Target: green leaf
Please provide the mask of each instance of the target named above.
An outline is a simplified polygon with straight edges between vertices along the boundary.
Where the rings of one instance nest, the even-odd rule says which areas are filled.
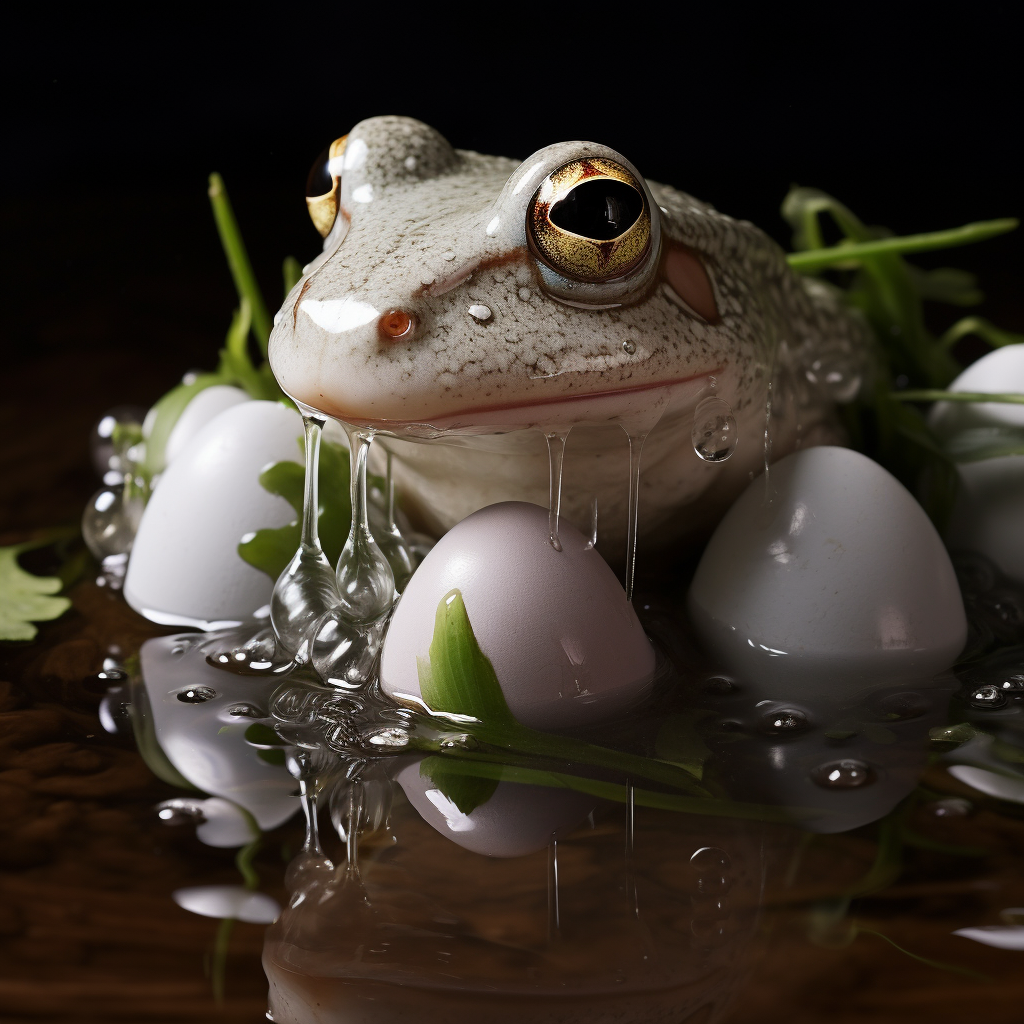
[[[56,577],[38,577],[22,569],[17,560],[21,552],[40,546],[44,542],[29,543],[0,548],[0,640],[28,641],[33,639],[39,630],[31,623],[56,619],[70,607],[71,603],[66,597],[55,596],[62,588],[62,580]]]
[[[972,273],[954,268],[942,268],[926,271],[911,265],[909,268],[911,279],[918,294],[924,300],[938,301],[953,305],[965,306],[976,305],[983,301],[984,296],[978,287],[976,276]]]
[[[427,685],[421,692],[422,698],[433,711],[471,716],[488,725],[498,727],[519,726],[507,705],[492,665],[480,649],[472,629],[461,591],[454,589],[443,598],[436,611],[434,635],[429,649],[430,673],[420,682]]]
[[[281,767],[285,766],[285,755],[284,751],[278,748],[262,749],[258,750],[257,756],[268,764]]]
[[[239,544],[238,552],[245,561],[276,579],[288,564],[298,548],[300,540],[304,487],[304,465],[291,461],[273,464],[260,475],[260,484],[268,491],[285,499],[296,513],[296,520],[284,527],[260,529],[248,540]],[[332,565],[337,561],[348,534],[351,521],[349,452],[343,445],[322,440],[319,469],[319,501],[318,528],[322,548]],[[304,443],[300,438],[299,445],[301,451]]]
[[[464,814],[469,814],[477,807],[487,802],[497,789],[498,780],[471,775],[452,769],[451,762],[436,756],[428,756],[421,761],[419,770],[421,777],[427,778]]]

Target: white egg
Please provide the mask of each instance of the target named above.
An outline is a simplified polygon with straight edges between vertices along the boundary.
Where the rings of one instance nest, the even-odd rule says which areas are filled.
[[[187,446],[194,436],[214,418],[226,409],[251,400],[249,395],[240,388],[227,385],[214,385],[200,391],[192,398],[179,417],[168,437],[165,448],[165,463],[170,464]]]
[[[124,587],[125,596],[131,606],[155,622],[213,628],[247,620],[269,603],[274,581],[240,558],[236,548],[243,536],[259,529],[285,526],[296,517],[287,501],[266,491],[259,483],[260,472],[273,462],[299,460],[302,425],[299,413],[277,402],[253,401],[238,404],[220,413],[195,435],[163,474],[145,510],[132,549]]]
[[[490,798],[465,814],[427,775],[421,774],[419,761],[399,771],[397,780],[410,803],[425,821],[447,838],[469,851],[492,857],[513,857],[526,855],[546,848],[553,838],[558,838],[582,822],[598,803],[594,797],[571,790],[500,781]]]
[[[997,565],[1003,573],[1019,582],[1024,582],[1024,455],[1013,455],[958,464],[961,487],[946,533],[946,541],[952,549],[965,549],[983,554]],[[1024,432],[1024,405],[1004,403],[964,403],[938,402],[930,412],[929,423],[944,440],[949,440],[966,430],[990,427],[1009,427]],[[1024,345],[1017,344],[996,349],[975,362],[954,380],[949,389],[960,392],[1002,393],[1007,392],[1024,393]]]
[[[763,477],[752,482],[719,524],[700,562],[689,593],[689,611],[702,640],[732,671],[774,691],[776,700],[896,681],[928,678],[950,667],[966,641],[966,619],[955,575],[941,540],[919,504],[895,478],[867,457],[846,448],[816,447],[791,454],[771,468],[769,504]]]
[[[559,525],[560,552],[549,543],[548,510],[526,502],[506,502],[482,508],[459,523],[437,543],[411,578],[393,616],[383,648],[380,682],[389,696],[420,695],[416,658],[428,658],[438,604],[452,589],[460,589],[478,645],[491,662],[511,712],[524,725],[547,730],[586,725],[613,717],[648,693],[654,669],[654,651],[611,568],[578,530],[564,521]]]

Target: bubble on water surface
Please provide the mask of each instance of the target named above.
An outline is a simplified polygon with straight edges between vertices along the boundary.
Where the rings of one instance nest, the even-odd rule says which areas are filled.
[[[93,555],[100,561],[112,556],[126,555],[132,548],[144,506],[141,494],[134,490],[130,491],[123,485],[102,488],[96,492],[87,504],[82,517],[81,528],[84,541]]]
[[[703,460],[709,462],[721,462],[729,458],[735,450],[738,438],[737,425],[730,406],[724,400],[710,396],[699,403],[695,411],[691,439],[696,454]]]
[[[793,708],[783,708],[763,714],[759,723],[759,730],[763,733],[770,735],[785,735],[794,734],[809,728],[810,724],[808,717],[804,712]]]
[[[213,688],[205,686],[193,686],[178,692],[177,699],[183,703],[198,704],[211,700],[217,696],[216,692]]]
[[[969,800],[957,797],[951,797],[939,800],[929,804],[928,808],[934,816],[945,818],[959,818],[969,816],[973,811],[973,806]]]
[[[858,788],[874,781],[874,772],[868,765],[860,761],[851,759],[846,759],[826,763],[819,766],[810,773],[813,781],[824,788],[841,789],[847,789]]]
[[[972,692],[969,698],[969,703],[975,708],[999,708],[1005,706],[1007,702],[1007,696],[1000,688],[994,685],[985,685],[979,687]]]

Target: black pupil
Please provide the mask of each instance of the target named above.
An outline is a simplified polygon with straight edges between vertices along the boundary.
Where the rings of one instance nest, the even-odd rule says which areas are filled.
[[[311,199],[323,196],[333,191],[333,180],[329,172],[329,148],[323,151],[310,170],[306,185],[306,196]]]
[[[638,220],[643,210],[643,199],[636,189],[624,182],[612,179],[601,178],[583,181],[572,189],[566,197],[555,204],[549,214],[550,221],[558,227],[575,234],[599,241],[608,241],[619,236]]]

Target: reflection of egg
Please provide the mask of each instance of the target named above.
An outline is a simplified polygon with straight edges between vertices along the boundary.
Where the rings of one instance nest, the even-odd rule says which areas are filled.
[[[301,420],[297,412],[273,401],[251,401],[235,405],[220,413],[192,438],[163,474],[145,510],[133,547],[124,587],[125,596],[131,606],[154,621],[171,624],[206,625],[244,621],[270,601],[274,581],[240,558],[236,547],[245,534],[263,528],[284,526],[296,517],[287,501],[263,489],[258,476],[269,463],[300,458]]]
[[[947,531],[947,541],[951,547],[977,551],[990,559],[1007,575],[1024,584],[1024,455],[1012,455],[958,464],[961,486]],[[929,423],[944,440],[950,440],[966,430],[981,428],[1012,428],[1024,432],[1024,405],[1004,403],[964,403],[938,402],[929,415]],[[949,387],[950,391],[993,393],[1024,392],[1024,344],[1003,347],[989,353],[967,368]]]
[[[500,781],[492,796],[465,814],[420,769],[420,762],[404,767],[396,778],[408,800],[425,821],[443,835],[469,851],[493,857],[511,857],[522,856],[545,848],[555,838],[575,827],[592,811],[598,802],[594,797],[576,791]]]
[[[863,455],[842,447],[817,447],[793,453],[770,468],[771,503],[765,501],[765,480],[755,480],[721,521],[702,558],[690,590],[688,608],[705,643],[735,672],[776,687],[778,698],[818,693],[847,685],[880,684],[883,680],[922,679],[949,668],[966,640],[966,620],[956,578],[943,544],[919,504],[887,471]]]
[[[381,669],[382,688],[391,696],[420,694],[416,659],[428,657],[439,602],[454,588],[461,590],[478,644],[492,664],[512,714],[523,724],[544,730],[583,725],[611,717],[647,693],[654,668],[654,652],[614,573],[578,530],[563,521],[559,529],[561,552],[550,545],[547,510],[524,502],[509,502],[489,506],[465,518],[439,541],[413,575],[394,614],[384,646]]]

